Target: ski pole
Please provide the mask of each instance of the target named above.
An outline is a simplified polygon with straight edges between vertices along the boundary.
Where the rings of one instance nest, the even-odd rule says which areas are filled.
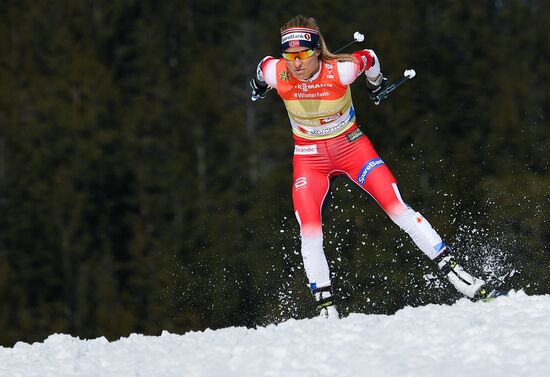
[[[340,52],[352,44],[356,42],[362,42],[364,39],[364,35],[358,31],[357,31],[353,34],[354,39],[343,46],[342,46],[333,52],[335,53],[339,53]],[[261,96],[257,95],[252,95],[251,98],[252,101],[256,101]],[[274,88],[268,87],[268,88],[266,92],[267,93]]]
[[[343,46],[342,46],[333,52],[336,53],[338,53],[342,51],[346,48],[352,44],[356,42],[360,42],[364,41],[364,35],[358,31],[357,30],[354,34],[354,39]]]
[[[415,77],[416,73],[414,69],[409,69],[404,71],[404,77],[403,77],[397,81],[389,85],[382,91],[375,96],[375,104],[378,105],[382,99],[387,98],[388,95],[399,87],[407,81]]]

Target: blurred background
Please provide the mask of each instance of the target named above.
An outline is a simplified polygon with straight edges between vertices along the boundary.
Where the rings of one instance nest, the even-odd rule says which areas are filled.
[[[372,48],[378,53],[384,73],[392,82],[412,67],[418,75],[377,106],[368,100],[363,79],[351,87],[359,123],[397,178],[405,201],[426,216],[471,272],[530,294],[549,294],[550,190],[549,158],[550,3],[542,0],[418,1],[149,1],[0,1],[0,7],[0,345],[39,341],[54,333],[66,333],[85,338],[126,336],[133,332],[156,335],[165,330],[176,333],[231,326],[256,326],[315,315],[299,251],[299,232],[291,201],[293,140],[286,112],[275,92],[262,101],[251,102],[248,83],[261,57],[279,54],[279,27],[297,14],[316,17],[330,50],[352,41],[355,30],[365,34],[365,41],[346,50]],[[407,305],[445,304],[461,297],[444,281],[436,278],[436,269],[366,194],[342,177],[334,180],[332,197],[324,213],[325,244],[342,313],[391,314]]]

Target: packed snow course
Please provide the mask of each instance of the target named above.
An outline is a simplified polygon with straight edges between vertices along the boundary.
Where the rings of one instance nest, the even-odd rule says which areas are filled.
[[[42,343],[18,343],[12,348],[0,348],[0,377],[90,376],[113,377],[136,376],[156,377],[183,376],[227,377],[294,376],[300,377],[315,376],[343,377],[348,376],[420,376],[424,377],[465,376],[501,377],[506,376],[550,376],[550,296],[528,296],[520,291],[487,303],[461,299],[452,306],[434,305],[413,308],[407,307],[390,316],[378,315],[352,314],[340,320],[314,319],[291,320],[275,325],[253,329],[238,327],[187,333],[178,335],[165,332],[158,336],[133,335],[109,343],[105,338],[86,340],[60,334],[51,335]]]

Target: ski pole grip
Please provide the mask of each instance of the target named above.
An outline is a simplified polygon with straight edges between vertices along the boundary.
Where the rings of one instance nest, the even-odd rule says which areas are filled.
[[[415,77],[416,75],[416,73],[414,69],[407,69],[406,71],[405,69],[404,76],[407,77],[409,79],[411,79]]]

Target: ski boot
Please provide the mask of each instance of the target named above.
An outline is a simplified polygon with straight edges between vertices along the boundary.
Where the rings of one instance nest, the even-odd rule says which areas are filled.
[[[434,259],[439,268],[457,290],[464,295],[472,299],[474,299],[479,296],[481,290],[485,283],[485,281],[481,279],[472,276],[463,269],[450,254],[447,249]]]
[[[490,290],[484,286],[477,292],[474,298],[474,299],[486,302],[489,302],[494,300],[498,297],[503,296],[507,296],[509,292],[508,290],[504,289],[494,289]]]
[[[335,306],[331,290],[331,285],[326,287],[316,288],[312,291],[316,300],[317,304],[316,308],[319,312],[319,316],[325,318],[337,319],[339,316],[338,312]]]

